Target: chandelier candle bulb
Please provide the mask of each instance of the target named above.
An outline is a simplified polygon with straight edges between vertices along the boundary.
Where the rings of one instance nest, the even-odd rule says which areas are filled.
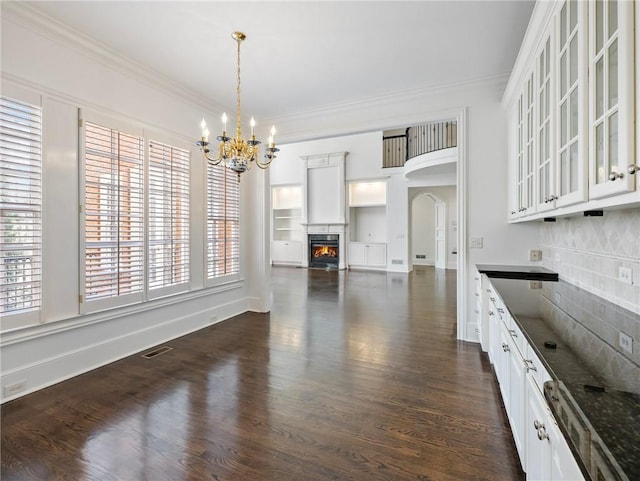
[[[250,123],[251,129],[251,133],[252,137],[255,137],[254,130],[255,125],[255,121],[254,117],[251,117]]]

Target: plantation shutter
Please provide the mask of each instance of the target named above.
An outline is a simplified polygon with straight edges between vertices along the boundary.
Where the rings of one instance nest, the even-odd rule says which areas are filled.
[[[187,283],[189,279],[189,165],[190,155],[188,151],[150,140],[149,151],[149,172],[148,237],[149,243],[148,256],[148,284],[150,290]]]
[[[42,113],[40,107],[6,98],[0,98],[0,184],[2,188],[0,195],[0,259],[0,314],[4,315],[40,309],[41,304],[41,252],[42,158]]]
[[[143,139],[139,137],[85,121],[85,182],[84,186],[85,206],[84,237],[84,289],[85,301],[119,297],[143,292],[144,254]]]
[[[239,231],[239,184],[236,173],[221,166],[207,166],[208,179],[207,186],[207,275],[208,279],[239,273],[240,236]]]

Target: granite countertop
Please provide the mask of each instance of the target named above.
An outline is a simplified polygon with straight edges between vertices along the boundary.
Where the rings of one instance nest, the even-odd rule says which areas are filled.
[[[527,280],[508,278],[492,278],[492,283],[515,320],[542,361],[553,380],[545,384],[545,396],[572,450],[593,480],[640,480],[640,391],[637,386],[640,375],[640,368],[635,362],[601,339],[590,330],[594,320],[585,318],[592,316],[594,298],[604,307],[601,311],[606,318],[601,321],[611,323],[610,316],[621,315],[640,322],[640,316],[623,309],[563,281],[541,283],[542,288],[534,289]],[[545,341],[556,342],[556,349],[545,348]],[[575,421],[570,426],[566,420],[572,416]],[[604,458],[596,468],[594,459]],[[596,469],[601,469],[606,474],[598,474]]]
[[[479,272],[485,274],[491,278],[516,279],[558,281],[558,274],[542,266],[532,265],[525,266],[521,265],[505,265],[483,264],[477,264],[476,267]]]

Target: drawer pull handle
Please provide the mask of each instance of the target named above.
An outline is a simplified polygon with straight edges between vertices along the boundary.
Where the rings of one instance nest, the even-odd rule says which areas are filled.
[[[504,343],[503,342],[502,347],[504,352],[509,352],[510,350],[509,345]]]
[[[544,427],[543,425],[541,428],[542,429],[539,429],[537,433],[538,439],[542,441],[546,439],[549,439],[549,436]]]
[[[518,336],[517,337],[517,332],[515,330],[512,329],[508,330],[508,331],[512,337],[517,338]]]
[[[504,312],[504,309],[500,308],[497,308],[497,311],[501,314],[505,313]]]
[[[525,366],[527,370],[527,372],[531,371],[529,370],[537,372],[537,368],[532,360],[525,360]]]

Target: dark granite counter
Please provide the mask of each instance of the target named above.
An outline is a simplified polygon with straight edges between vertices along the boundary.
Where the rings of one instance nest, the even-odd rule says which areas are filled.
[[[598,322],[616,326],[616,316],[623,316],[633,322],[640,322],[640,316],[619,307],[563,281],[541,283],[535,288],[526,280],[492,278],[491,282],[545,366],[553,380],[545,384],[545,396],[573,452],[593,481],[608,480],[640,481],[640,368],[632,356],[622,352],[619,348],[608,343],[596,334]],[[545,348],[545,341],[555,341],[556,349]]]
[[[541,266],[529,265],[531,266],[513,265],[503,265],[481,264],[477,264],[476,267],[480,273],[486,274],[489,278],[516,279],[539,280],[558,281],[558,273]]]

